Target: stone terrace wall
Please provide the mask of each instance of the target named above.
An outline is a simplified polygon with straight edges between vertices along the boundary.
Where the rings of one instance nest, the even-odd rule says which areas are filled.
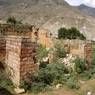
[[[77,56],[84,59],[85,58],[90,65],[92,61],[92,54],[93,50],[91,41],[75,40],[64,40],[60,41],[58,40],[54,42],[56,43],[60,43],[68,52],[74,56]]]
[[[6,63],[9,69],[10,75],[11,80],[13,81],[14,85],[19,86],[22,79],[25,79],[25,75],[26,77],[29,72],[33,72],[38,68],[36,64],[35,63],[35,59],[34,61],[35,57],[35,53],[36,55],[35,50],[35,43],[32,43],[30,39],[27,37],[13,36],[9,36],[8,38],[7,36],[6,43]]]
[[[0,39],[0,61],[4,61],[5,60],[6,52],[6,42],[5,37],[1,36]]]

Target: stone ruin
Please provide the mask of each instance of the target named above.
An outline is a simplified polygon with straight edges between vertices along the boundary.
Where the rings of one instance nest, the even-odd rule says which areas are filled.
[[[7,69],[6,69],[8,73],[10,78],[15,86],[18,87],[19,87],[19,86],[21,82],[22,79],[23,81],[26,77],[28,73],[33,73],[38,69],[38,65],[36,63],[36,49],[37,45],[34,41],[33,43],[29,37],[17,36],[9,36],[5,37],[0,37],[0,59],[2,58],[1,62],[3,60],[5,60],[5,63],[7,67]]]
[[[76,40],[63,40],[61,41],[57,40],[56,43],[60,43],[62,47],[64,47],[67,52],[73,56],[80,57],[78,58],[86,59],[86,60],[90,66],[91,64],[93,59],[92,52],[93,54],[92,42],[90,41]]]
[[[0,26],[2,31],[1,31],[2,33],[3,29],[5,34],[0,37],[0,57],[1,61],[4,60],[5,60],[5,62],[8,68],[8,71],[10,75],[10,77],[15,86],[19,86],[21,81],[21,80],[25,79],[28,73],[30,72],[34,73],[38,68],[38,65],[34,63],[36,63],[36,50],[37,44],[35,42],[35,38],[37,41],[37,37],[39,36],[36,32],[39,30],[35,29],[37,30],[33,29],[32,31],[32,28],[27,26],[27,28],[21,26],[22,27],[17,26],[19,27],[11,27],[7,25],[2,26],[4,27]],[[92,61],[92,51],[93,53],[92,47],[92,43],[90,42],[82,41],[84,42],[74,41],[64,41],[60,43],[73,55],[80,56],[78,57],[86,58],[87,61],[90,65]],[[16,36],[11,36],[11,35],[15,35]],[[41,35],[40,37],[42,37]],[[26,34],[23,34],[24,33]]]
[[[5,60],[6,52],[6,41],[4,37],[2,35],[0,38],[0,61],[4,61]]]
[[[10,75],[9,74],[10,78],[15,86],[19,86],[21,81],[21,80],[25,79],[25,78],[27,75],[27,73],[32,72],[32,73],[38,69],[38,67],[36,63],[35,65],[36,61],[36,54],[37,40],[36,42],[37,38],[37,34],[38,28],[32,25],[16,25],[4,24],[0,24],[0,60],[1,62],[5,62],[5,63],[8,68],[7,67],[7,71]],[[16,36],[13,36],[14,35]]]
[[[35,48],[36,44],[31,42],[31,40],[27,37],[23,37],[17,36],[19,37],[15,36],[10,36],[6,38],[6,58],[5,62],[7,65],[9,69],[10,73],[10,77],[14,84],[18,86],[20,85],[20,80],[24,79],[27,75],[28,73],[33,72],[31,73],[35,72],[36,69],[37,71],[37,64],[35,64],[36,62],[36,57],[35,59],[36,54],[36,50]]]

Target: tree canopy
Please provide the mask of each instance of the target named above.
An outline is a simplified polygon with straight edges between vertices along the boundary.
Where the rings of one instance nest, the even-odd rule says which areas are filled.
[[[60,28],[58,31],[58,38],[61,39],[76,39],[85,40],[87,38],[81,33],[79,33],[81,32],[74,27],[70,27],[72,28],[67,29],[63,27],[64,28]]]
[[[18,24],[22,24],[21,21],[16,20],[16,18],[14,17],[8,17],[7,22],[9,24],[14,24],[12,25]]]

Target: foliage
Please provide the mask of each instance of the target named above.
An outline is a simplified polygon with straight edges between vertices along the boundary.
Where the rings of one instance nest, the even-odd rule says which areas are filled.
[[[59,79],[65,74],[63,73],[67,73],[67,69],[65,68],[64,64],[59,64],[55,63],[57,64],[48,64],[46,68],[40,70],[40,72],[38,73],[40,80],[47,84],[49,84],[49,85],[53,83],[54,80]]]
[[[69,88],[74,89],[79,89],[78,81],[76,75],[72,74],[74,75],[71,74],[71,75],[67,81],[67,84]]]
[[[66,57],[66,52],[64,48],[58,43],[56,43],[54,49],[55,47],[55,57],[58,58],[62,58]]]
[[[17,21],[15,17],[10,17],[7,19],[7,23],[10,24],[14,25],[17,24],[21,24],[21,21]]]
[[[81,32],[74,27],[69,28],[71,29],[67,29],[63,27],[64,28],[60,28],[58,31],[58,38],[61,39],[76,39],[85,40],[86,39],[84,35],[81,33],[79,33]]]
[[[39,72],[33,75],[34,74],[30,74],[28,78],[30,79],[28,81],[24,81],[24,83],[22,87],[23,87],[28,90],[32,91],[32,90],[36,91],[37,89],[37,92],[44,90],[48,87],[48,86],[53,85],[57,83],[62,83],[63,81],[62,82],[65,73],[68,73],[66,68],[65,68],[64,64],[48,64],[47,67],[43,68],[42,68],[38,71]],[[57,81],[56,83],[54,82]],[[32,84],[31,82],[32,80]]]
[[[67,29],[63,27],[62,29],[61,27],[58,31],[58,35],[59,39],[64,38],[65,40],[68,36],[68,32],[69,33]]]
[[[77,58],[74,60],[75,64],[75,71],[78,73],[83,73],[86,69],[86,63],[87,65],[86,60],[78,58]]]
[[[6,71],[2,71],[1,73],[0,71],[0,87],[8,89],[10,89],[13,85],[8,76],[5,72]]]
[[[30,91],[36,93],[40,92],[44,92],[44,91],[48,90],[48,86],[44,83],[40,82],[36,83],[37,82],[33,82],[30,88]]]
[[[48,51],[44,46],[40,44],[37,49],[37,57],[40,62],[43,58],[48,56]]]

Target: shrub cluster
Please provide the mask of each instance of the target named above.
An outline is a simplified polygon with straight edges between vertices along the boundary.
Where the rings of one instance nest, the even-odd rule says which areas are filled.
[[[44,58],[48,56],[48,52],[49,52],[43,45],[39,44],[37,50],[37,59],[40,61]]]
[[[65,64],[54,63],[56,64],[51,63],[53,64],[48,64],[44,69],[43,67],[38,71],[39,72],[33,75],[31,73],[28,78],[31,80],[25,81],[24,82],[22,86],[23,87],[27,90],[31,91],[32,92],[40,92],[45,91],[51,86],[57,86],[55,85],[60,84],[64,85],[64,84],[73,89],[78,89],[79,87],[78,82],[77,84],[77,79],[76,75],[72,74],[70,74],[68,70],[64,65]]]
[[[66,53],[67,54],[64,48],[58,43],[56,43],[55,47],[54,45],[55,51],[54,50],[55,54],[54,56],[57,58],[62,58],[66,57]]]
[[[73,27],[69,29],[67,29],[63,27],[64,28],[60,28],[58,31],[58,38],[61,39],[76,39],[85,40],[87,38],[81,33],[80,32],[80,31]]]
[[[86,69],[87,64],[86,66],[87,63],[86,60],[78,58],[77,57],[74,61],[75,65],[75,72],[79,73],[83,73]]]
[[[5,71],[1,71],[3,72],[0,72],[0,87],[5,88],[9,90],[11,89],[12,86],[13,88],[13,85],[11,81]]]

